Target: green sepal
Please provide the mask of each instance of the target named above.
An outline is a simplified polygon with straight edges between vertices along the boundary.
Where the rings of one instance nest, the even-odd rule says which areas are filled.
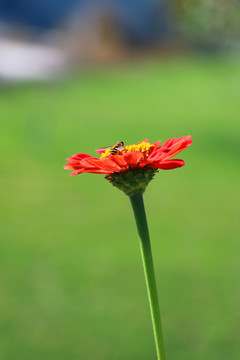
[[[139,169],[134,169],[122,172],[114,173],[110,175],[107,175],[105,178],[112,183],[112,185],[123,191],[127,196],[133,196],[140,193],[143,194],[148,184],[153,178],[156,172],[158,172],[158,169],[150,168],[140,168],[142,169],[137,168]]]

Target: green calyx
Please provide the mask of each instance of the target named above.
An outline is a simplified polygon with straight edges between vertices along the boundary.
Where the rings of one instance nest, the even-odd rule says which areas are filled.
[[[148,184],[153,178],[156,172],[158,172],[158,169],[150,168],[143,168],[141,169],[134,169],[123,172],[118,173],[114,173],[110,175],[107,175],[105,178],[112,183],[112,185],[123,191],[127,196],[133,196],[140,193],[143,194]]]

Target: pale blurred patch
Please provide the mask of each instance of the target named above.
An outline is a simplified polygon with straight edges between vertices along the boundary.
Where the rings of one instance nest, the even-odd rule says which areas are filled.
[[[2,37],[0,40],[0,81],[17,81],[40,80],[46,80],[54,78],[66,68],[67,59],[63,52],[52,46],[43,45],[43,44],[32,43],[28,41],[18,40],[14,40]]]

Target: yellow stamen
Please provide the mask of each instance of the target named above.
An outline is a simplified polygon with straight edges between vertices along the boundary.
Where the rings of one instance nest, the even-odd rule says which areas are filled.
[[[105,158],[109,155],[110,155],[111,151],[111,147],[110,149],[108,149],[103,153],[101,155],[100,159]]]
[[[149,152],[152,146],[154,146],[154,145],[148,142],[141,142],[140,144],[134,145],[136,144],[124,146],[124,149],[122,150],[117,150],[117,154],[120,155],[126,153],[132,152],[136,152],[138,151],[142,152],[147,155],[148,155]],[[111,149],[112,148],[108,149],[103,153],[101,154],[101,158],[105,158],[111,153]]]

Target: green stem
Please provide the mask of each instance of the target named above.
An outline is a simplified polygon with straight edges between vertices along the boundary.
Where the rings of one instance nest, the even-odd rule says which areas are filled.
[[[151,248],[150,240],[147,222],[142,194],[140,193],[130,197],[130,199],[134,214],[139,236],[140,240],[140,246],[142,258],[147,289],[152,320],[157,356],[157,360],[166,360],[164,347],[162,330],[160,314],[157,291]]]

